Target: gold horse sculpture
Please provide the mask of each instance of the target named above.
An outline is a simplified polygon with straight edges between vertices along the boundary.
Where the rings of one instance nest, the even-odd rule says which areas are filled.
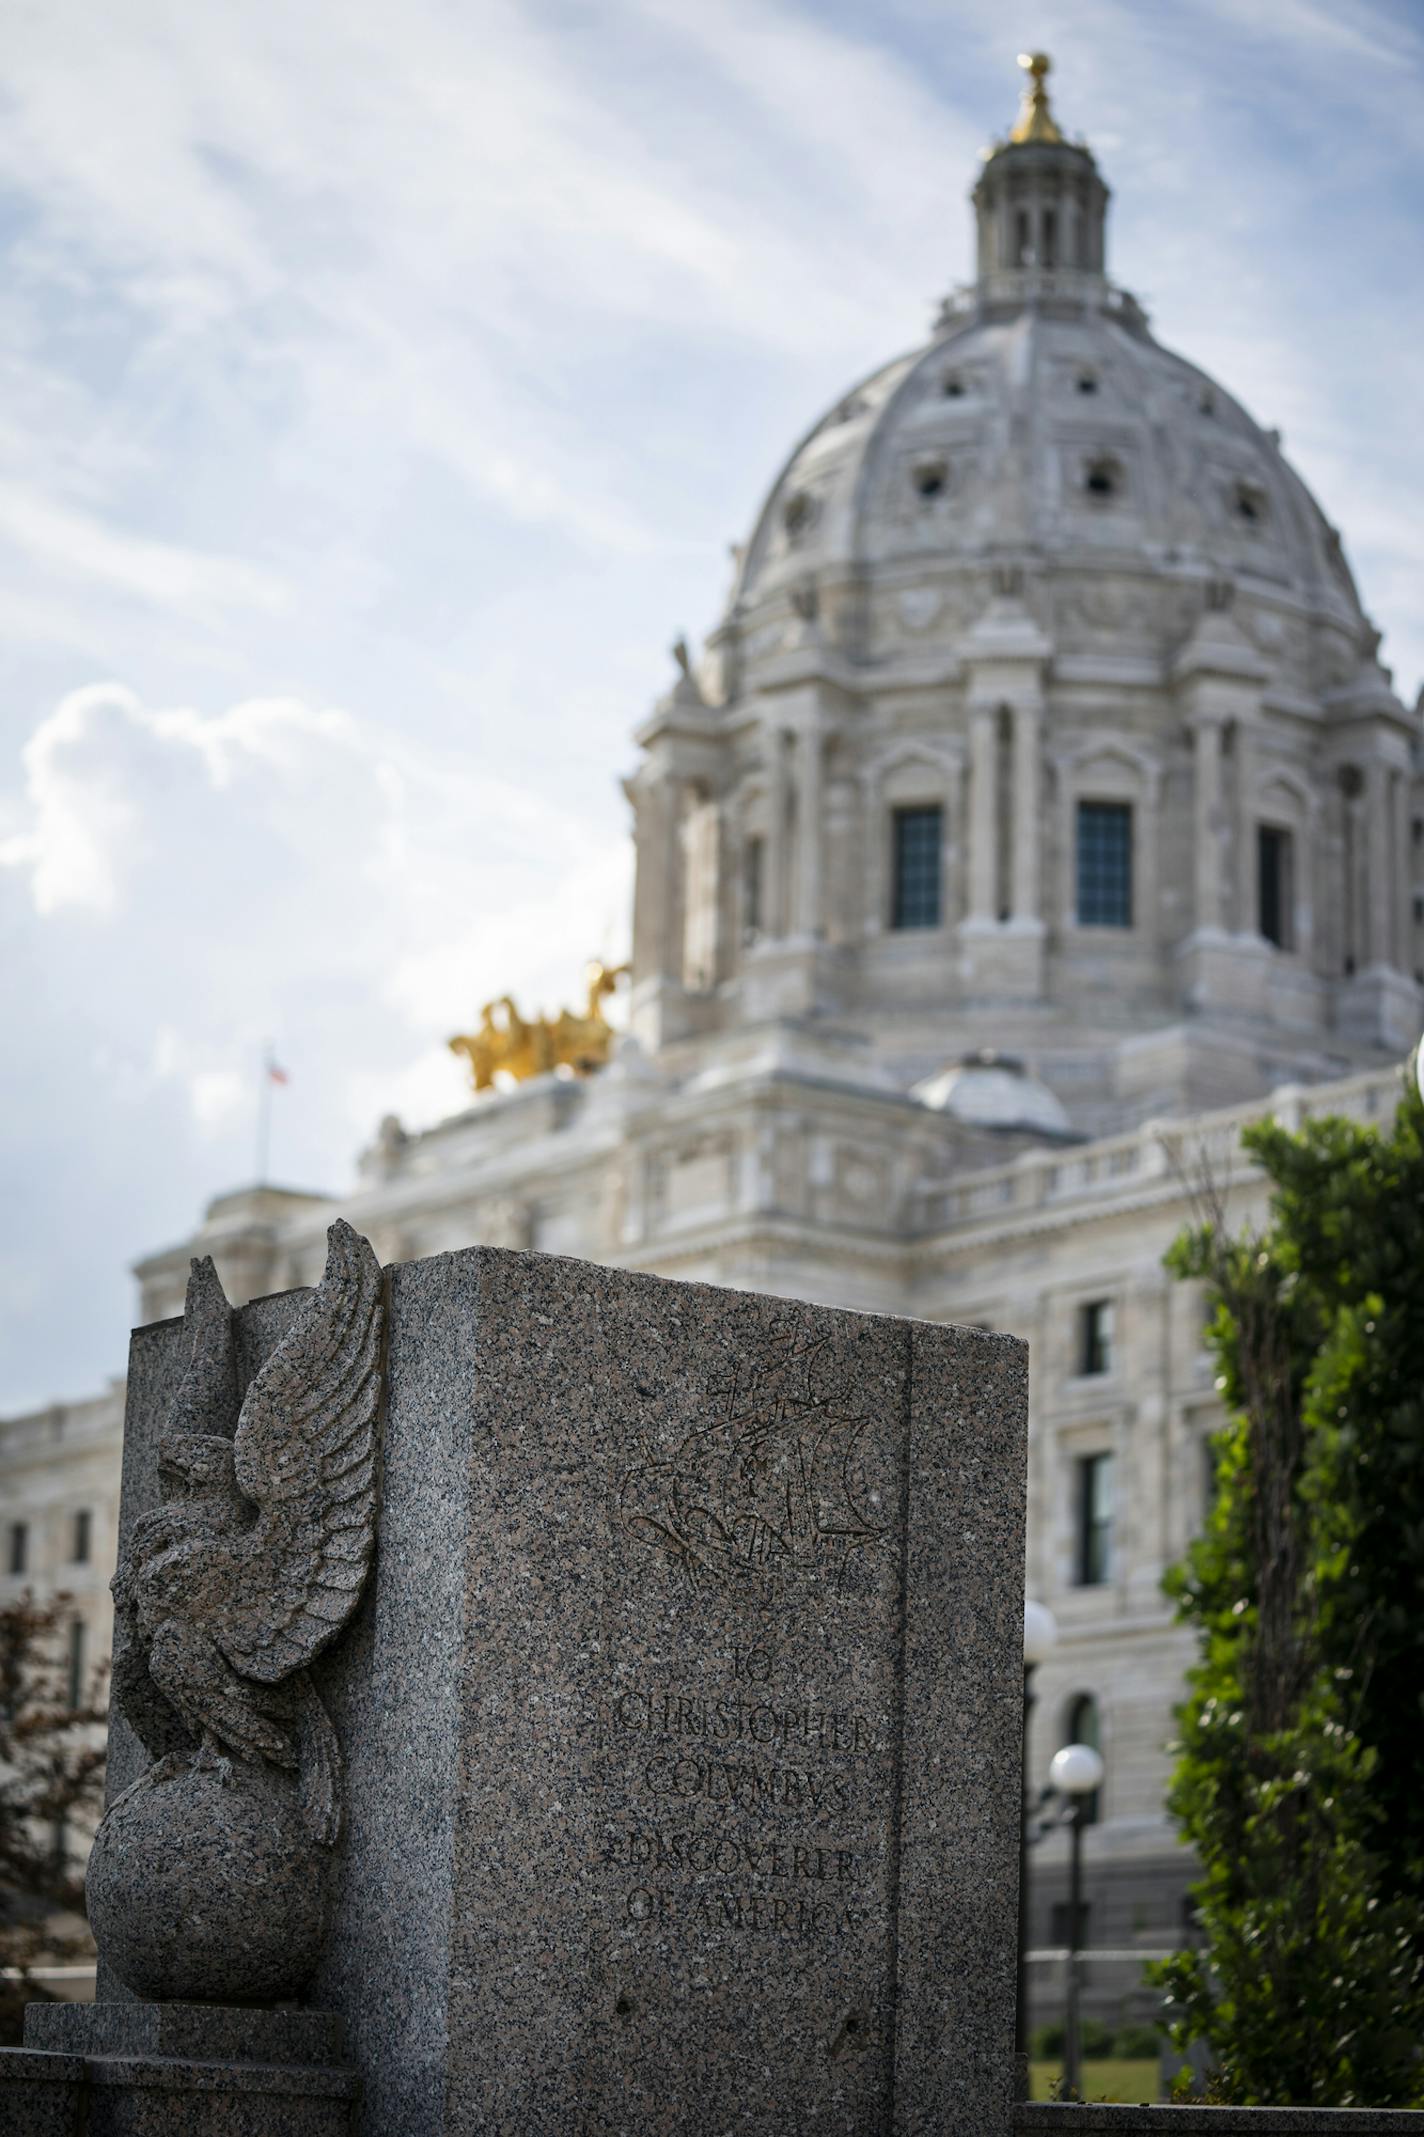
[[[472,1033],[455,1036],[448,1041],[451,1051],[467,1060],[473,1090],[480,1092],[493,1088],[500,1072],[518,1082],[564,1067],[580,1077],[591,1074],[607,1062],[614,1033],[604,1014],[604,1005],[628,970],[628,966],[610,967],[595,960],[588,965],[586,1006],[582,1011],[560,1010],[555,1017],[524,1018],[510,994],[482,1004],[479,1027]]]

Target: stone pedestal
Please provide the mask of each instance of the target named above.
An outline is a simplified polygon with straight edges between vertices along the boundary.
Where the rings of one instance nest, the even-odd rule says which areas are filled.
[[[1271,947],[1256,935],[1233,935],[1217,929],[1202,928],[1186,939],[1177,953],[1183,1006],[1195,1014],[1226,1014],[1248,1018],[1260,1014],[1266,995],[1272,958]]]
[[[741,1009],[744,1022],[757,1023],[781,1017],[807,1016],[815,1008],[816,990],[817,944],[808,937],[768,938],[747,951],[743,958],[741,980]]]
[[[981,921],[970,919],[961,923],[957,932],[965,996],[1004,1002],[1037,1003],[1043,998],[1046,966],[1046,927],[1040,920]]]
[[[1405,973],[1383,966],[1373,966],[1345,981],[1337,989],[1337,1024],[1342,1033],[1353,1039],[1402,1053],[1416,1042],[1419,1030],[1421,991]]]
[[[120,2002],[87,2005],[33,2004],[26,2011],[25,2048],[0,2052],[0,2137],[349,2137],[360,2089],[359,2075],[344,2059],[344,2022],[332,2013],[258,2010],[235,2007]]]
[[[717,2131],[1008,2137],[1011,2109],[1021,1686],[1026,1349],[1012,1339],[638,1277],[540,1255],[477,1249],[391,1269],[379,1549],[362,1605],[338,1648],[312,1670],[345,1752],[346,1831],[337,1854],[331,1932],[309,2001],[342,2017],[363,2088],[354,2126],[365,2137]],[[202,2068],[249,2092],[244,2121],[181,2127],[335,2131],[350,2102],[340,2070],[314,2071],[286,2013],[203,2016],[128,2004],[137,2031],[87,2035],[78,2015],[37,2022],[51,2051],[82,2049],[92,2128],[157,2129],[176,2099],[196,2113]],[[139,1331],[131,1353],[123,1515],[125,1533],[156,1494],[156,1444],[185,1355],[180,1323]],[[237,1316],[241,1378],[256,1374],[297,1311],[293,1296],[258,1301]],[[95,2103],[125,2060],[151,2120],[94,2124]],[[110,1789],[127,1786],[144,1754],[116,1728]]]

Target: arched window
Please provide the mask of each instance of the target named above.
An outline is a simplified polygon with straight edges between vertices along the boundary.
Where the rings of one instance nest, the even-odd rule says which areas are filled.
[[[941,806],[934,804],[894,808],[892,812],[892,876],[891,927],[896,930],[940,927],[943,919],[942,871],[943,823]]]
[[[996,797],[995,855],[996,859],[995,907],[1000,923],[1009,921],[1013,914],[1013,865],[1015,782],[1015,724],[1013,712],[1006,706],[999,708],[996,721],[995,793]]]
[[[1276,947],[1287,952],[1294,950],[1294,844],[1290,828],[1258,822],[1256,829],[1257,843],[1257,930],[1262,937]]]
[[[1080,1693],[1071,1700],[1066,1711],[1064,1744],[1083,1744],[1101,1753],[1101,1728],[1097,1701],[1090,1693]],[[1098,1823],[1101,1814],[1100,1791],[1095,1791],[1086,1800],[1084,1807],[1084,1824]]]
[[[1133,925],[1133,828],[1131,803],[1121,800],[1079,799],[1076,814],[1077,925],[1129,928]]]

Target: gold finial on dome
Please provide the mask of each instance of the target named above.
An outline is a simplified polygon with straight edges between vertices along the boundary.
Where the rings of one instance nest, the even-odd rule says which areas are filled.
[[[1018,65],[1030,79],[1031,87],[1026,85],[1019,114],[1009,138],[1012,143],[1062,143],[1063,136],[1051,112],[1045,80],[1052,66],[1048,54],[1036,52],[1018,54]]]

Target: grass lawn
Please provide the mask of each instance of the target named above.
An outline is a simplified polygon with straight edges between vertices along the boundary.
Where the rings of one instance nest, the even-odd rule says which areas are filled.
[[[1084,2059],[1082,2093],[1086,2100],[1133,2104],[1158,2101],[1159,2096],[1159,2066],[1155,2059],[1120,2059],[1110,2058]],[[1061,2076],[1061,2063],[1055,2059],[1033,2061],[1031,2065],[1031,2098],[1036,2101],[1048,2101],[1053,2082]]]

